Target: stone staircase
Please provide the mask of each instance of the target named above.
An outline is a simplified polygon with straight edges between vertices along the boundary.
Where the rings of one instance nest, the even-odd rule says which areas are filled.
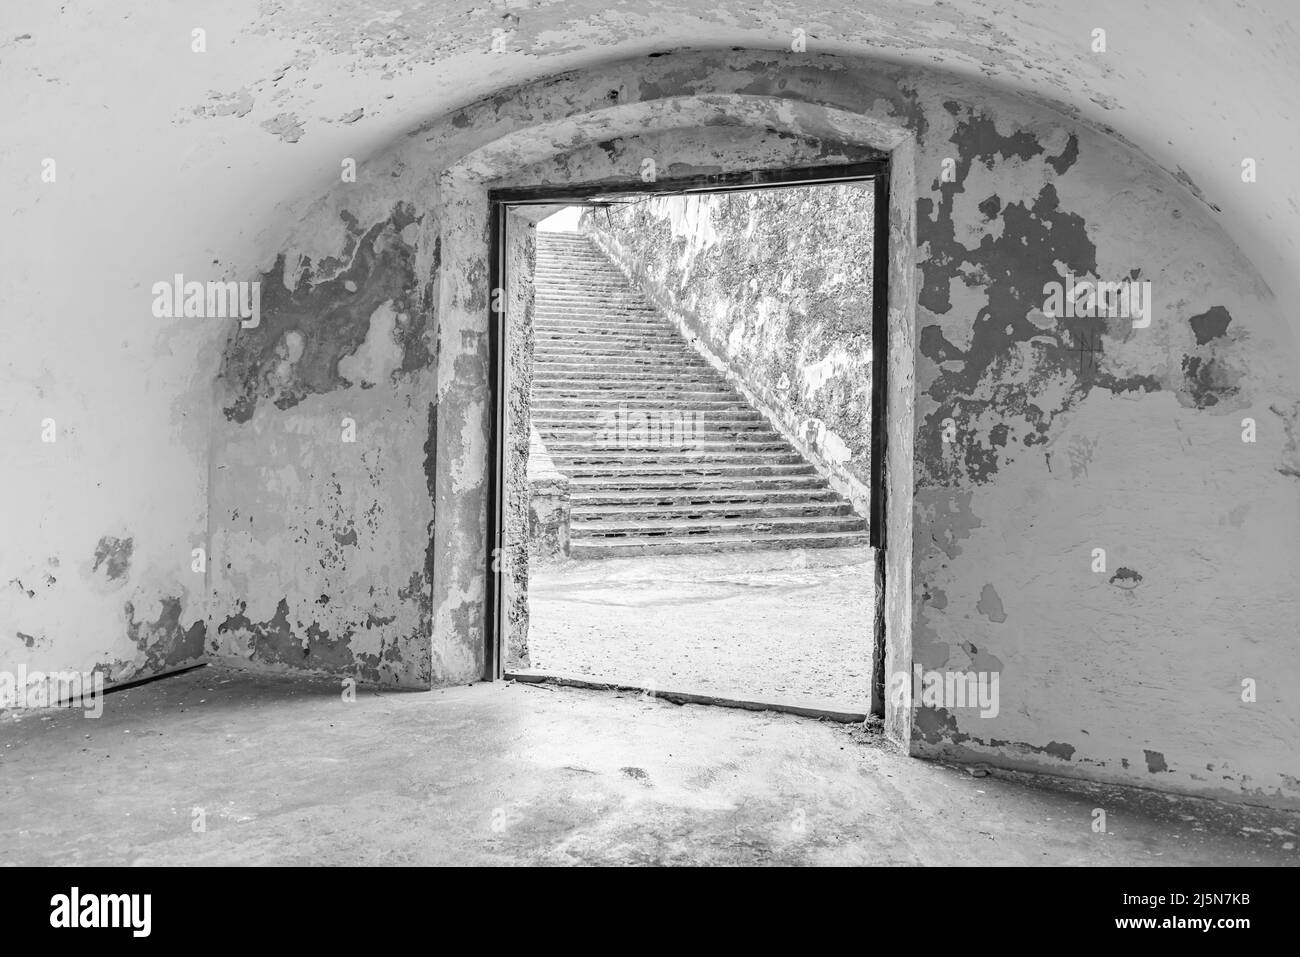
[[[582,233],[537,232],[534,375],[531,396],[532,422],[558,470],[570,479],[570,556],[577,558],[781,548],[839,547],[867,544],[866,524],[795,449],[715,371]]]

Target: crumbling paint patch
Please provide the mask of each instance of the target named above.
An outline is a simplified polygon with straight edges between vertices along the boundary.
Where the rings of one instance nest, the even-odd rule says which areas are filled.
[[[922,279],[918,305],[939,317],[951,313],[953,287],[974,289],[985,300],[973,318],[954,314],[954,323],[970,324],[969,344],[965,349],[951,341],[940,324],[926,324],[920,331],[920,353],[939,367],[926,391],[936,406],[918,432],[918,455],[923,462],[917,485],[987,484],[1011,453],[1010,438],[1026,446],[1044,443],[1054,420],[1077,404],[1095,386],[1115,391],[1158,390],[1155,376],[1118,377],[1102,370],[1100,363],[1081,364],[1077,353],[1081,342],[1100,344],[1109,332],[1105,319],[1063,316],[1046,328],[1034,320],[1042,315],[1045,285],[1063,280],[1067,271],[1079,276],[1097,275],[1098,255],[1082,215],[1063,209],[1055,184],[1044,181],[1032,201],[1003,203],[995,194],[978,205],[985,219],[997,212],[1002,233],[985,232],[972,249],[958,239],[954,207],[975,162],[992,170],[999,160],[1031,160],[1044,152],[1032,134],[1021,129],[1003,136],[987,115],[949,102],[945,106],[957,119],[950,140],[958,150],[955,182],[933,182],[939,201],[925,195],[917,198],[918,243],[928,248],[920,263]],[[1045,159],[1059,175],[1077,162],[1080,147],[1073,136],[1059,156]],[[992,419],[1007,428],[998,441],[981,441],[980,419]],[[946,441],[943,422],[952,418],[959,440]],[[1066,389],[1047,388],[1048,383],[1063,383]]]
[[[99,541],[95,550],[92,571],[97,572],[103,564],[108,580],[123,579],[129,572],[134,544],[132,538],[121,539],[111,536],[104,536]]]
[[[1144,749],[1144,753],[1147,764],[1148,772],[1153,773],[1167,772],[1169,769],[1162,753],[1155,751]]]
[[[1007,617],[1004,611],[1002,602],[994,587],[990,584],[985,584],[982,589],[980,598],[976,606],[977,610],[992,622],[997,623],[1005,622]]]
[[[982,651],[970,641],[961,642],[960,646],[970,659],[969,670],[979,673],[991,674],[995,672],[1000,673],[1003,669],[1003,664],[1001,660],[987,651]]]
[[[1239,393],[1239,373],[1231,369],[1221,360],[1215,357],[1183,356],[1182,367],[1184,375],[1183,391],[1197,409],[1206,409],[1217,405],[1222,401]]]
[[[341,358],[338,365],[338,371],[342,379],[368,387],[384,381],[401,366],[403,358],[403,350],[395,335],[400,319],[403,323],[407,317],[398,315],[391,301],[385,301],[379,305],[371,315],[368,333],[361,347],[354,353]]]
[[[1042,752],[1051,756],[1067,761],[1071,760],[1076,750],[1074,747],[1068,744],[1053,741],[1042,748]]]
[[[914,733],[930,744],[938,744],[946,740],[954,744],[959,744],[970,739],[970,736],[960,731],[955,718],[947,709],[923,706],[915,708]]]
[[[297,143],[305,131],[305,127],[295,114],[288,112],[283,112],[270,119],[265,121],[260,124],[263,129],[281,138],[285,143]]]
[[[1143,581],[1143,576],[1139,573],[1129,568],[1121,567],[1116,570],[1109,580],[1109,583],[1128,590],[1136,588]]]
[[[180,597],[165,597],[160,600],[160,614],[154,621],[136,621],[136,609],[132,601],[124,604],[127,636],[145,656],[145,661],[138,670],[153,672],[200,659],[204,656],[206,631],[204,621],[199,618],[186,627],[181,620],[184,603]]]
[[[252,622],[245,613],[246,605],[241,603],[241,611],[237,614],[229,616],[218,626],[218,634],[230,634],[239,636],[247,642],[248,658],[266,664],[278,664],[337,673],[349,673],[356,666],[348,642],[349,635],[332,638],[329,631],[312,622],[302,629],[302,637],[298,636],[290,619],[289,601],[282,598],[277,605],[273,617],[263,622]]]
[[[1071,133],[1064,148],[1059,155],[1047,158],[1046,162],[1051,166],[1058,176],[1063,175],[1077,162],[1079,155],[1079,141],[1076,134]]]
[[[322,394],[352,385],[348,372],[365,380],[414,370],[431,361],[424,337],[427,315],[418,307],[414,249],[402,238],[404,228],[417,220],[410,206],[398,204],[388,218],[364,230],[349,214],[342,217],[347,231],[346,262],[327,259],[314,267],[310,260],[301,260],[291,280],[286,274],[287,257],[282,253],[273,268],[262,276],[261,323],[254,328],[236,328],[227,345],[220,377],[232,395],[223,408],[227,419],[241,424],[250,420],[260,399],[269,398],[280,409],[292,408],[310,394]],[[347,361],[369,342],[362,356]]]
[[[217,117],[232,115],[237,118],[244,116],[252,110],[255,100],[251,92],[246,88],[242,88],[226,95],[214,92],[209,95],[209,102],[193,108],[193,113],[198,116]]]
[[[1197,345],[1204,345],[1214,339],[1225,335],[1232,318],[1227,309],[1220,305],[1215,305],[1205,312],[1191,317],[1189,321],[1195,335]]]

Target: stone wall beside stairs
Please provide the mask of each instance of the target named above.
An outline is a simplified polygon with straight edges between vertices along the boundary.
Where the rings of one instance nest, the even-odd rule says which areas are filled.
[[[530,555],[543,560],[558,560],[569,556],[570,524],[570,502],[569,479],[557,469],[534,427],[530,432],[530,443],[527,470],[529,525],[528,543]]]
[[[678,327],[700,352],[723,369],[751,402],[767,413],[796,448],[823,472],[860,515],[869,516],[872,271],[874,197],[871,185],[841,185],[656,197],[586,213],[579,226]]]

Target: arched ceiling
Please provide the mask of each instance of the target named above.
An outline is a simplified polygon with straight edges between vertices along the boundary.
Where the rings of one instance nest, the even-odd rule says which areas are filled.
[[[810,51],[847,53],[962,73],[1047,101],[1130,142],[1178,178],[1210,207],[1286,304],[1300,299],[1300,182],[1289,167],[1300,146],[1300,13],[1289,0],[1134,3],[1130,0],[887,0],[764,0],[487,0],[475,4],[445,0],[190,0],[161,8],[154,0],[96,0],[28,8],[14,3],[0,12],[0,74],[5,81],[6,142],[0,145],[7,192],[18,182],[10,226],[56,237],[74,225],[87,242],[110,243],[117,222],[131,220],[155,230],[161,249],[194,235],[194,222],[203,222],[205,250],[227,252],[251,234],[276,227],[268,209],[337,180],[340,157],[362,158],[424,120],[513,84],[618,56],[702,47],[788,49],[800,30]],[[66,191],[41,193],[38,177],[43,157],[57,157]],[[1258,163],[1258,182],[1243,183],[1240,164],[1248,156]],[[191,51],[193,29],[206,30],[206,53]],[[1093,53],[1093,30],[1105,29],[1107,51]],[[33,215],[42,202],[55,219]],[[87,215],[89,199],[102,218]]]

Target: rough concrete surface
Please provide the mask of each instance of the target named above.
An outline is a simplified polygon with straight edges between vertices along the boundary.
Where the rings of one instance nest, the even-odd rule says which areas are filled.
[[[0,860],[8,864],[72,865],[759,864],[1023,864],[1066,865],[1295,864],[1296,815],[1111,787],[1056,788],[1048,781],[1002,772],[990,777],[903,757],[860,729],[791,716],[642,700],[633,695],[497,683],[421,693],[363,691],[347,705],[336,682],[206,669],[110,695],[99,721],[67,711],[6,719],[0,758]],[[1107,809],[1107,833],[1093,833],[1093,810]]]
[[[786,703],[861,714],[868,712],[872,654],[872,550],[866,547],[638,557],[568,562],[534,569],[530,594],[532,673],[599,680],[659,691],[673,691],[774,704]]]

